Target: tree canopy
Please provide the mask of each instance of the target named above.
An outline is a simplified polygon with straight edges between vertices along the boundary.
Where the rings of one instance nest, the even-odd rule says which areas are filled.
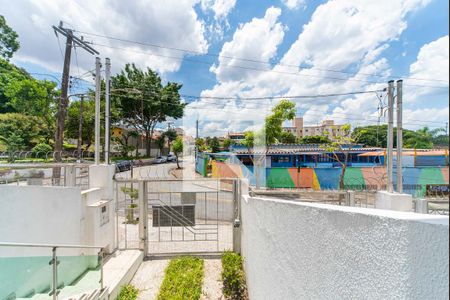
[[[120,109],[123,122],[145,132],[146,138],[146,150],[148,157],[150,154],[151,140],[153,136],[154,129],[157,123],[164,122],[169,117],[177,119],[182,117],[185,105],[181,100],[179,93],[182,85],[174,82],[169,82],[163,86],[161,79],[157,73],[148,68],[145,70],[138,69],[134,64],[127,64],[120,74],[112,77],[112,88],[113,92],[112,97]]]
[[[18,40],[18,34],[10,27],[8,25],[4,16],[0,15],[0,56],[7,60],[9,60],[13,55],[19,48],[20,44]]]

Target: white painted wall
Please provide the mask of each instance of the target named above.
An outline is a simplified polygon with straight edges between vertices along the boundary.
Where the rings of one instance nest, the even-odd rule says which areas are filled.
[[[242,250],[245,260],[245,266],[250,299],[254,300],[263,299],[448,299],[449,237],[449,217],[416,214],[412,213],[317,204],[311,204],[279,200],[246,197],[242,200]]]
[[[20,186],[0,185],[0,205],[1,209],[0,234],[0,242],[28,243],[63,244],[78,244],[83,243],[80,230],[84,217],[81,204],[80,188],[57,187],[43,186]],[[6,253],[2,249],[2,254]],[[13,252],[17,255],[17,250]]]

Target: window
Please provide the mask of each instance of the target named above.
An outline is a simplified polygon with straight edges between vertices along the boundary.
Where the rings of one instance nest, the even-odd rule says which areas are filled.
[[[286,163],[290,162],[290,156],[272,156],[272,162],[277,163]]]

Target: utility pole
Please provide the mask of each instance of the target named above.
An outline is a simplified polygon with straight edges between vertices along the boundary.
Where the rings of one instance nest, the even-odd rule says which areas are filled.
[[[391,193],[393,192],[393,113],[394,95],[393,97],[394,89],[394,81],[390,80],[388,83],[388,121],[387,144],[387,191]]]
[[[62,21],[60,21],[59,27],[53,26],[52,27],[56,35],[60,34],[66,37],[66,44],[64,62],[62,78],[61,85],[61,95],[60,100],[58,106],[56,130],[55,131],[55,142],[54,146],[55,156],[55,160],[59,163],[61,160],[61,153],[63,145],[64,135],[64,128],[67,111],[68,101],[69,75],[70,69],[71,53],[72,47],[77,46],[82,48],[91,54],[100,54],[96,50],[91,47],[81,38],[74,36],[72,30],[63,27]]]
[[[403,148],[402,125],[402,88],[403,80],[397,80],[397,90],[396,94],[397,106],[397,148],[396,162],[397,174],[397,193],[403,193],[403,187],[402,182],[403,184],[402,171],[402,154]]]
[[[111,67],[109,58],[105,58],[105,81],[106,85],[105,94],[105,144],[105,164],[109,164],[110,140],[110,69]]]
[[[95,164],[98,165],[100,164],[100,104],[101,82],[101,73],[100,75],[101,62],[99,57],[96,57],[95,64],[96,77],[95,78],[95,88],[96,86],[95,93]]]
[[[78,159],[81,160],[81,155],[82,141],[82,137],[83,119],[83,111],[84,95],[81,95],[80,97],[79,122],[78,142],[77,145]]]

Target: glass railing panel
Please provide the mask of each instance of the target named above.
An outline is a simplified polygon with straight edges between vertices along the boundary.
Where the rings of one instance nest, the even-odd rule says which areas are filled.
[[[59,299],[65,299],[71,297],[80,296],[84,294],[90,294],[97,289],[100,290],[101,286],[100,282],[101,276],[101,265],[98,253],[99,249],[70,249],[58,248],[57,253],[59,263],[57,273],[59,293]]]
[[[52,259],[52,248],[35,248],[13,247],[0,246],[0,300],[31,297],[37,294],[43,294],[43,299],[51,291],[52,273],[52,265],[49,263]]]

